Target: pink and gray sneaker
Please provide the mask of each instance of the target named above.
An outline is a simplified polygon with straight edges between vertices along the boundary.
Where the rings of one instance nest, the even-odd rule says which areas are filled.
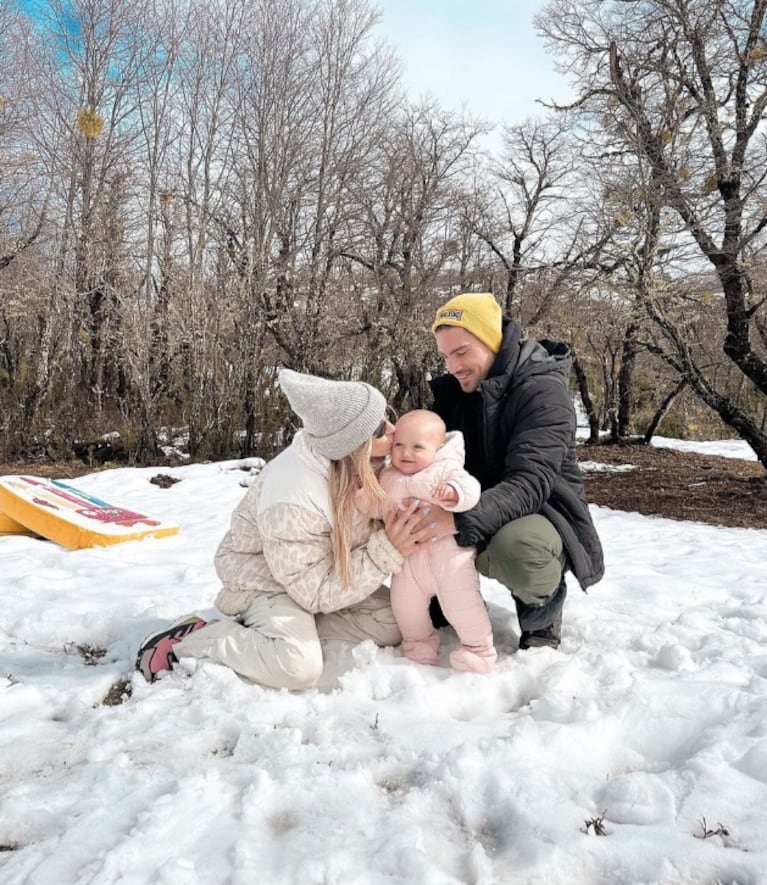
[[[205,626],[208,622],[193,615],[176,622],[170,627],[146,637],[140,645],[136,660],[136,669],[142,673],[148,682],[154,682],[160,672],[171,669],[173,665],[177,660],[173,652],[173,646],[193,632]]]

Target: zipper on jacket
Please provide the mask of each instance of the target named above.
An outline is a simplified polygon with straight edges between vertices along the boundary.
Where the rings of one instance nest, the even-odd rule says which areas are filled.
[[[489,462],[489,450],[490,450],[488,434],[487,406],[485,393],[480,385],[479,391],[481,402],[480,418],[481,422],[481,436],[483,448],[482,455],[482,461],[486,466]]]

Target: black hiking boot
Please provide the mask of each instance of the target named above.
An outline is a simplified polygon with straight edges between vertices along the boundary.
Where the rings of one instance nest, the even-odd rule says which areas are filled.
[[[524,650],[539,647],[550,647],[555,649],[559,647],[561,639],[562,611],[567,591],[565,580],[563,576],[556,591],[550,599],[541,606],[531,606],[514,599],[520,624],[521,634],[519,642],[519,649]]]
[[[561,640],[561,617],[547,627],[542,629],[530,631],[522,631],[519,642],[519,650],[525,650],[538,647],[550,647],[555,649],[559,647]]]

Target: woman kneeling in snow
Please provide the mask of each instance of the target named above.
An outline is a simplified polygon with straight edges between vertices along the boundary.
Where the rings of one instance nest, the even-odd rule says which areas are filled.
[[[362,493],[372,504],[383,494],[376,478],[392,445],[393,426],[387,418],[385,397],[376,389],[362,382],[332,381],[283,369],[278,382],[303,425],[288,448],[266,465],[233,513],[230,529],[215,554],[215,566],[223,586],[216,599],[217,609],[233,618],[206,622],[193,616],[147,638],[139,649],[136,666],[150,682],[182,656],[215,661],[264,686],[297,690],[313,687],[324,669],[320,639],[372,640],[380,645],[397,645],[401,639],[383,580],[400,569],[405,558],[430,536],[431,528],[414,529],[422,518],[415,502],[405,509],[392,513],[383,525],[363,516],[354,504]]]

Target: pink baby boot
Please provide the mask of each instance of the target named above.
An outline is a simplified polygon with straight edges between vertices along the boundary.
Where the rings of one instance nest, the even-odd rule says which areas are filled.
[[[485,674],[492,672],[497,656],[495,649],[492,644],[473,646],[461,644],[449,654],[449,661],[452,668],[458,671]]]
[[[439,635],[434,631],[429,636],[424,639],[418,640],[403,640],[402,645],[403,654],[410,660],[419,663],[434,666],[439,666],[440,662],[439,649],[440,642]]]

